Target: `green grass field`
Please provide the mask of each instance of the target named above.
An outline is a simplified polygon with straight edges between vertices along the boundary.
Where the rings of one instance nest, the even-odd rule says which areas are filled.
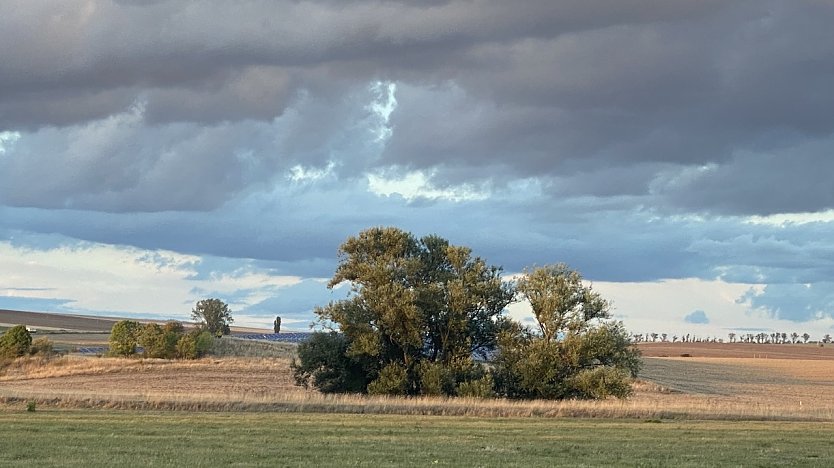
[[[604,466],[774,466],[778,465],[829,466],[834,458],[834,423],[677,421],[650,422],[613,420],[528,418],[522,419],[283,413],[206,413],[85,410],[39,410],[29,414],[21,408],[6,408],[0,414],[0,466],[217,466],[222,465],[261,466]]]

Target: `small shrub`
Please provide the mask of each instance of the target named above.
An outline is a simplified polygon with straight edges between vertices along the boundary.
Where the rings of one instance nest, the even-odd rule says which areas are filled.
[[[438,362],[422,361],[418,367],[418,372],[420,379],[420,393],[424,395],[448,395],[454,387],[453,377],[451,371]]]
[[[138,322],[129,320],[123,320],[114,324],[109,340],[109,344],[110,354],[118,356],[128,356],[133,355],[136,351],[136,347],[140,339],[140,335],[143,328]]]
[[[202,357],[206,355],[212,348],[214,343],[214,339],[210,332],[204,330],[196,334],[195,338],[195,342],[197,357]]]
[[[183,359],[196,359],[205,356],[211,349],[214,343],[214,339],[209,331],[203,330],[195,330],[180,337],[176,344],[176,357]]]
[[[34,401],[29,401],[28,403],[27,401],[26,411],[29,412],[35,412],[36,410],[36,402]]]
[[[179,359],[195,359],[198,357],[197,352],[197,344],[193,333],[181,336],[176,345],[176,354]]]
[[[368,393],[378,395],[401,395],[406,393],[407,383],[408,382],[406,369],[398,363],[391,363],[382,369],[377,379],[372,382],[368,385]]]
[[[32,344],[29,350],[30,355],[39,355],[47,357],[54,355],[54,350],[52,342],[45,337],[40,337],[32,342]]]
[[[630,376],[624,371],[617,368],[605,366],[599,367],[582,371],[569,380],[571,385],[579,398],[598,399],[603,399],[612,396],[619,398],[625,398],[631,395],[632,391]]]
[[[24,325],[17,325],[7,330],[0,338],[0,354],[10,357],[17,357],[22,356],[28,353],[32,342],[32,338],[30,333]]]
[[[306,342],[299,344],[297,350],[298,360],[293,360],[292,367],[295,380],[297,384],[306,388],[311,385],[324,393],[366,393],[369,379],[368,375],[375,373],[371,364],[347,355],[349,344],[345,335],[334,332],[330,333],[316,332]]]
[[[168,358],[173,357],[174,349],[167,349],[166,333],[161,326],[155,323],[149,323],[142,326],[139,336],[139,343],[144,349],[144,356],[152,358]]]
[[[491,374],[486,374],[479,379],[463,382],[458,385],[457,392],[460,397],[482,398],[492,398],[495,396],[494,387],[494,382]]]

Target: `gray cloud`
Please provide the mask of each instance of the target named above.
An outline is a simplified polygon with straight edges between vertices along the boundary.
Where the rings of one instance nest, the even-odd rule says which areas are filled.
[[[816,283],[800,284],[796,283],[792,284],[779,283],[767,285],[762,292],[751,291],[739,300],[748,303],[754,308],[764,311],[770,316],[775,318],[784,319],[796,322],[802,322],[827,318],[834,318],[834,284],[830,281],[821,281]]]
[[[0,51],[0,128],[25,131],[33,151],[6,156],[5,172],[31,186],[33,176],[47,189],[36,198],[15,187],[6,191],[5,203],[28,206],[57,205],[112,210],[203,209],[219,206],[246,185],[263,182],[261,175],[287,168],[274,159],[318,165],[334,156],[317,142],[344,128],[361,122],[356,101],[349,119],[341,97],[380,79],[399,83],[390,141],[366,164],[345,163],[341,172],[406,168],[430,169],[438,186],[468,182],[494,184],[517,178],[538,177],[554,186],[554,195],[644,196],[640,203],[680,210],[722,213],[762,213],[821,210],[832,206],[833,195],[820,170],[781,172],[785,155],[814,145],[799,168],[823,164],[832,147],[834,46],[829,27],[834,8],[821,2],[703,1],[527,1],[523,8],[498,1],[350,1],[194,3],[173,0],[153,2],[12,2],[0,7],[0,43],[17,45]],[[111,121],[137,102],[145,109],[132,137],[111,142],[112,147],[89,149],[77,144],[76,152],[89,153],[79,162],[53,139],[69,139],[83,127]],[[104,182],[100,172],[109,166],[182,174],[186,165],[219,189],[208,194],[171,175],[115,176]],[[301,96],[338,110],[307,115],[297,107]],[[667,179],[705,165],[711,172],[671,187]],[[77,168],[54,179],[34,168],[70,163]],[[148,193],[177,193],[182,201],[165,206],[148,199]],[[783,174],[783,191],[776,191],[756,173]],[[368,155],[362,144],[342,149],[341,159]],[[189,124],[203,133],[188,135]],[[295,125],[274,124],[295,118]],[[145,153],[131,151],[139,143]]]
[[[20,139],[3,139],[0,155],[0,234],[44,239],[53,236],[252,260],[280,272],[329,277],[339,242],[371,225],[396,225],[420,234],[438,233],[513,271],[534,263],[566,261],[594,280],[631,281],[695,277],[771,285],[749,303],[776,316],[806,320],[826,313],[830,301],[820,292],[834,274],[833,223],[774,226],[747,224],[746,215],[824,211],[833,208],[834,83],[834,6],[823,1],[529,0],[520,4],[497,0],[206,1],[76,1],[12,0],[0,7],[0,131],[20,132]],[[380,197],[369,192],[368,173],[397,177],[414,170],[424,171],[435,188],[475,187],[486,199],[457,202],[427,198]],[[378,82],[396,84],[392,102]],[[793,309],[784,297],[804,302]]]

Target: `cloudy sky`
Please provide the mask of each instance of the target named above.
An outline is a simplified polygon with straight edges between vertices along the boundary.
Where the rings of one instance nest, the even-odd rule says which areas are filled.
[[[466,246],[511,275],[530,265],[564,262],[581,271],[616,307],[615,314],[632,330],[721,336],[747,330],[810,332],[815,339],[834,331],[834,6],[824,0],[561,0],[272,0],[239,2],[167,0],[81,1],[7,0],[0,3],[0,285],[0,308],[106,315],[187,318],[196,299],[218,296],[231,304],[239,325],[269,325],[278,313],[288,328],[307,329],[313,308],[345,294],[326,289],[341,241],[367,227],[390,224],[421,235],[435,233]],[[524,304],[516,304],[510,313],[523,319]]]

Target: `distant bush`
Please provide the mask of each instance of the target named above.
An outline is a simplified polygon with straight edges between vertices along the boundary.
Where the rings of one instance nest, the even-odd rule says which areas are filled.
[[[29,355],[38,355],[48,357],[55,354],[54,349],[52,342],[45,337],[41,337],[34,340],[29,350]]]
[[[36,410],[36,402],[34,401],[28,401],[27,404],[26,411],[29,412],[35,412]]]
[[[176,356],[181,359],[197,359],[197,352],[196,341],[193,335],[188,334],[180,337],[176,345]]]
[[[420,385],[420,393],[424,395],[448,395],[453,393],[454,383],[454,376],[451,371],[440,362],[422,361],[418,366],[419,379]]]
[[[491,374],[486,374],[479,379],[463,382],[460,383],[457,388],[457,395],[462,397],[481,398],[491,398],[495,396],[494,387],[494,382]]]
[[[383,395],[402,395],[406,393],[408,378],[406,368],[395,362],[387,365],[381,370],[377,379],[368,384],[368,391],[370,394]]]
[[[141,335],[143,329],[142,325],[135,321],[127,320],[123,320],[114,324],[111,330],[111,334],[109,340],[110,355],[121,356],[129,356],[135,354]]]
[[[598,367],[594,369],[584,370],[580,372],[571,379],[570,386],[574,389],[576,398],[593,399],[602,399],[610,397],[624,398],[631,395],[632,391],[631,384],[631,377],[628,373],[621,369],[613,367]]]
[[[205,330],[195,330],[180,337],[176,344],[176,357],[183,359],[196,359],[207,354],[211,348],[214,339],[209,331]]]
[[[305,387],[312,386],[325,393],[365,393],[369,380],[369,375],[375,376],[371,361],[361,360],[347,355],[349,344],[345,336],[334,332],[330,333],[317,332],[312,334],[309,340],[299,345],[297,349],[298,360],[293,360],[292,367],[297,384]]]
[[[179,358],[186,359],[195,359],[203,356],[211,350],[214,342],[212,335],[208,331],[198,329],[185,333],[185,328],[180,322],[172,321],[162,325],[155,323],[141,324],[134,321],[124,320],[114,324],[110,338],[110,355],[117,356],[130,356],[136,353],[137,346],[143,346],[143,357],[169,359]]]
[[[152,358],[174,359],[177,355],[177,344],[184,333],[184,328],[180,322],[167,322],[164,326],[154,323],[150,323],[143,326],[140,336],[139,344],[144,348],[144,356]]]
[[[24,325],[17,325],[7,330],[0,338],[0,355],[8,357],[18,357],[28,354],[32,341],[32,337],[30,333]]]

